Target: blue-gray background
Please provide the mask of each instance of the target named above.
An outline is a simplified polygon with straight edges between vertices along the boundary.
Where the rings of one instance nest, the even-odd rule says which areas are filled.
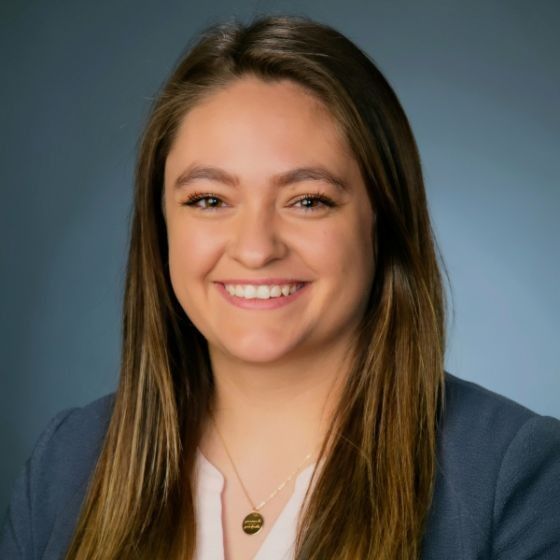
[[[191,36],[209,24],[234,15],[246,20],[256,13],[284,12],[308,15],[337,27],[372,55],[399,95],[418,139],[436,233],[451,277],[455,315],[449,331],[448,370],[508,396],[541,413],[560,417],[559,314],[560,242],[560,128],[559,104],[560,80],[560,2],[506,0],[419,1],[245,1],[231,2],[49,1],[4,0],[0,5],[1,86],[0,319],[0,515],[7,502],[10,485],[48,419],[62,408],[83,404],[114,389],[118,372],[121,305],[136,142],[152,98]]]

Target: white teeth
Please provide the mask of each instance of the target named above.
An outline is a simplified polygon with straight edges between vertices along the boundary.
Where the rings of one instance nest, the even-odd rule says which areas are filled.
[[[273,297],[278,297],[283,294],[282,293],[280,286],[274,285],[270,290],[270,296]]]
[[[242,297],[247,298],[255,298],[257,290],[255,286],[251,285],[250,285],[243,287],[243,293]],[[236,286],[236,290],[237,292],[237,288]]]
[[[281,285],[238,285],[226,284],[225,288],[230,295],[247,299],[267,299],[290,295],[294,293],[297,289],[297,284]]]
[[[266,299],[270,298],[271,293],[270,295],[271,289],[267,286],[263,285],[259,285],[256,290],[256,297],[260,299]]]

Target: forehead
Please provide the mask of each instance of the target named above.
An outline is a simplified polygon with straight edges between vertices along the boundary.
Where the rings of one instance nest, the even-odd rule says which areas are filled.
[[[310,119],[323,120],[330,119],[335,126],[337,124],[330,110],[317,94],[299,83],[289,79],[264,80],[256,76],[246,75],[232,81],[202,97],[192,108],[186,116],[184,120],[190,120],[199,113],[220,112],[246,113],[247,108],[256,113],[266,113],[281,119],[288,119],[297,113],[300,118],[304,117]]]
[[[315,159],[328,159],[335,165],[343,165],[352,154],[341,126],[327,107],[317,96],[302,86],[290,80],[267,82],[253,76],[241,78],[210,94],[190,109],[182,119],[169,154],[169,160],[217,158],[213,163],[225,163],[229,160],[239,163],[250,158],[255,166],[258,158],[276,166],[310,163]]]

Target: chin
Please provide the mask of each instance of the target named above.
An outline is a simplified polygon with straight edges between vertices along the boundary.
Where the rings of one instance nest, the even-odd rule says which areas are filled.
[[[241,351],[240,349],[235,348],[229,353],[237,360],[249,363],[255,363],[264,364],[276,362],[287,356],[288,352],[278,349],[254,349]]]
[[[234,359],[239,361],[264,364],[279,361],[293,351],[293,345],[286,343],[280,344],[278,340],[263,340],[262,337],[252,337],[251,340],[248,339],[242,343],[238,340],[232,344],[221,344],[223,351]]]

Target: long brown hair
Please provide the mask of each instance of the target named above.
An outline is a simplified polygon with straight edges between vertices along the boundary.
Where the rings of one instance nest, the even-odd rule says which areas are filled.
[[[199,100],[242,76],[253,75],[268,82],[287,78],[305,87],[328,107],[346,136],[362,172],[374,212],[375,275],[349,375],[333,420],[333,440],[321,451],[324,462],[298,529],[296,560],[417,559],[434,485],[437,417],[443,399],[444,295],[417,149],[409,123],[393,90],[368,56],[336,30],[303,17],[268,16],[244,25],[235,22],[217,25],[204,32],[179,63],[154,104],[140,147],[136,173],[135,202],[125,291],[121,377],[107,434],[82,509],[66,559],[160,558],[193,558],[197,538],[192,481],[195,453],[213,391],[212,372],[206,342],[179,305],[172,290],[167,263],[167,238],[162,206],[164,164],[180,120]]]

